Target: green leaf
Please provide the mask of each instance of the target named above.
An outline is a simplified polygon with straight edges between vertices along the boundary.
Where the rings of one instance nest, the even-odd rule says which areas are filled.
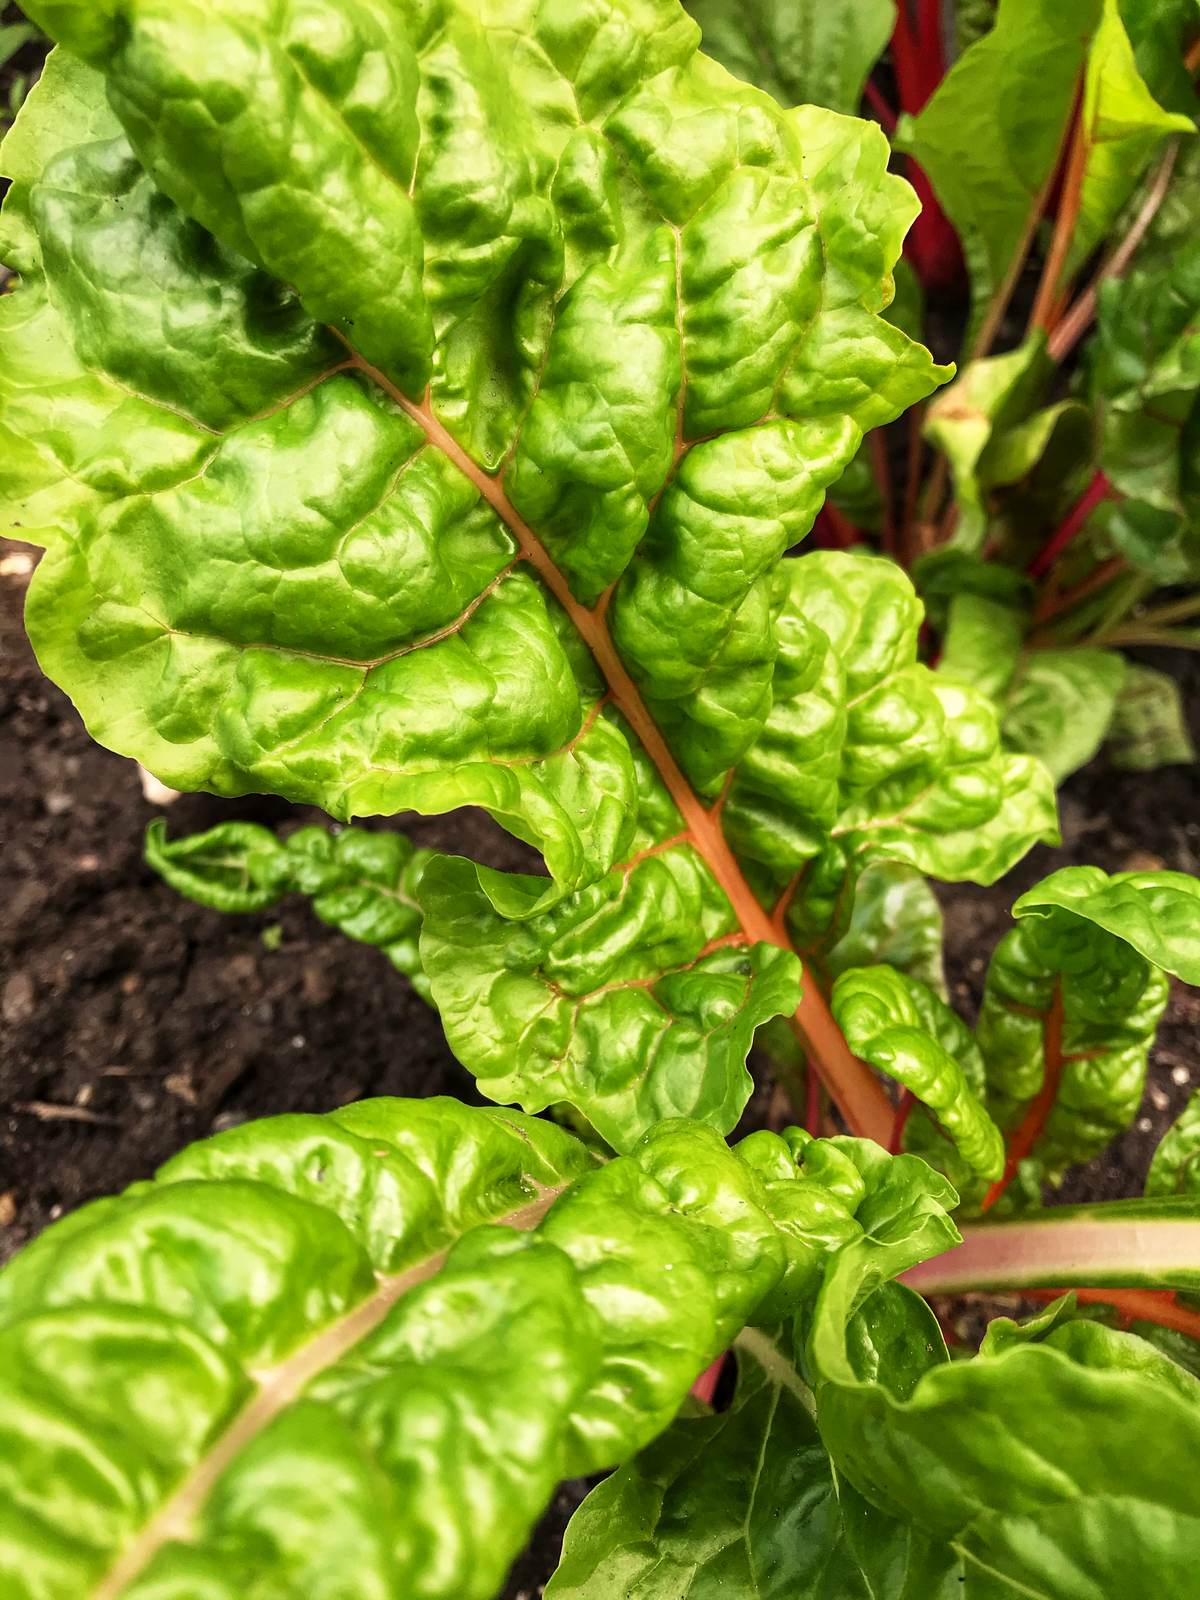
[[[1098,1594],[1145,1592],[1183,1598],[1190,1582],[1181,1559],[1200,1531],[1200,1497],[1187,1464],[1200,1446],[1200,1384],[1142,1340],[1093,1323],[1067,1319],[1068,1301],[1023,1327],[1001,1319],[992,1323],[978,1357],[949,1362],[929,1308],[910,1291],[884,1282],[891,1272],[890,1249],[864,1237],[834,1257],[811,1322],[807,1351],[817,1394],[821,1432],[835,1467],[881,1510],[914,1524],[930,1538],[949,1542],[964,1558],[967,1596],[1037,1595],[1059,1600],[1094,1600]],[[1153,1437],[1154,1450],[1129,1451],[1130,1439]],[[1128,1583],[1125,1592],[1109,1587],[1114,1572]],[[1127,1553],[1136,1552],[1140,1567],[1133,1575]]]
[[[998,1179],[1005,1167],[1004,1139],[980,1100],[984,1082],[984,1065],[969,1029],[944,1001],[917,980],[884,964],[845,971],[836,979],[831,996],[832,1011],[854,1053],[901,1084],[936,1115],[970,1172],[982,1178]]]
[[[1200,299],[1200,249],[1188,238],[1144,267],[1101,287],[1091,383],[1101,422],[1101,465],[1127,500],[1109,512],[1101,525],[1118,549],[1140,569],[1166,582],[1193,577],[1200,568],[1200,549],[1196,532],[1200,509],[1195,473],[1200,425],[1194,398],[1200,378],[1200,338],[1195,329]]]
[[[800,1373],[789,1335],[748,1329],[736,1340],[737,1386],[730,1408],[719,1415],[682,1416],[658,1441],[591,1492],[567,1527],[562,1563],[545,1591],[548,1600],[649,1600],[668,1594],[676,1600],[716,1600],[722,1596],[755,1594],[789,1600],[949,1600],[962,1594],[960,1565],[954,1554],[884,1516],[834,1475],[815,1422],[815,1399]]]
[[[1193,134],[1195,130],[1191,114],[1163,109],[1142,77],[1118,0],[1104,0],[1103,11],[1090,48],[1084,82],[1080,115],[1089,140],[1078,213],[1065,264],[1066,274],[1073,274],[1103,240],[1148,163],[1171,133]]]
[[[1126,660],[1116,651],[1084,648],[1064,650],[1036,650],[1026,654],[1009,688],[1002,714],[1002,732],[1008,747],[1037,757],[1059,784],[1098,753],[1109,732],[1126,676]]]
[[[870,863],[854,884],[854,904],[846,934],[828,951],[813,958],[823,978],[832,979],[850,968],[884,962],[945,998],[945,977],[943,965],[943,922],[940,904],[922,873],[901,862],[881,861]]]
[[[11,1600],[63,1600],[86,1593],[138,1596],[301,1592],[315,1600],[412,1594],[482,1600],[493,1593],[561,1475],[593,1471],[629,1457],[669,1425],[692,1381],[761,1305],[787,1315],[816,1286],[826,1251],[863,1231],[879,1196],[923,1192],[917,1164],[858,1155],[873,1175],[847,1205],[824,1185],[804,1143],[757,1134],[752,1161],[738,1159],[716,1136],[684,1123],[663,1124],[630,1156],[599,1167],[581,1144],[550,1124],[439,1100],[364,1102],[324,1117],[290,1116],[242,1126],[182,1152],[152,1181],[86,1207],[48,1230],[0,1274],[0,1363],[5,1470],[0,1501],[0,1577]],[[835,1159],[850,1165],[858,1147],[846,1140]]]
[[[1133,1121],[1144,1088],[1147,1054],[1167,999],[1167,971],[1193,982],[1200,974],[1200,881],[1177,872],[1108,874],[1089,866],[1059,870],[1017,900],[1012,911],[1019,924],[1000,941],[989,965],[977,1036],[987,1066],[988,1108],[1003,1128],[1016,1127],[1043,1086],[1047,1067],[1047,1044],[1056,995],[1062,1003],[1061,1037],[1052,1051],[1051,1069],[1062,1075],[1035,1149],[1036,1163],[1055,1179],[1069,1163],[1090,1158]]]
[[[1053,429],[1053,416],[1047,425],[1047,412],[1033,414],[1051,373],[1043,338],[1038,335],[1005,354],[968,362],[955,381],[929,405],[923,430],[927,439],[947,456],[952,471],[958,516],[953,538],[955,546],[975,554],[982,548],[987,530],[986,490],[994,484],[1011,482],[1028,471],[1041,454]],[[1011,433],[1020,428],[1015,446]]]
[[[1064,937],[1068,931],[1077,932],[1079,923],[1090,924],[1132,947],[1143,959],[1190,984],[1200,984],[1200,878],[1174,871],[1106,873],[1095,867],[1069,867],[1052,874],[1014,902],[1013,916],[1040,918],[1047,936]]]
[[[1145,1188],[1147,1196],[1200,1194],[1200,1091],[1196,1091],[1156,1148],[1149,1168]]]
[[[1190,764],[1198,758],[1190,733],[1178,683],[1166,673],[1131,662],[1108,729],[1106,751],[1112,765],[1120,770],[1152,771],[1164,766]]]
[[[1036,838],[1058,839],[1050,778],[1031,760],[1001,753],[994,712],[983,694],[948,682],[915,661],[921,609],[903,575],[889,562],[863,555],[823,552],[784,563],[778,603],[780,649],[774,670],[774,704],[763,735],[736,771],[721,814],[731,843],[757,874],[756,885],[768,902],[786,894],[790,920],[806,946],[840,938],[848,923],[854,876],[871,860],[899,860],[938,877],[989,882],[1003,873]]]
[[[627,740],[595,712],[604,690],[557,601],[591,638],[599,623],[581,609],[620,580],[605,614],[623,660],[697,783],[729,766],[752,741],[770,706],[770,665],[735,666],[732,659],[762,617],[779,555],[801,536],[862,435],[926,392],[945,372],[881,316],[914,197],[886,171],[888,147],[877,129],[809,106],[786,112],[696,54],[696,28],[667,0],[626,0],[607,32],[586,17],[486,19],[452,6],[440,35],[383,24],[368,5],[321,32],[327,0],[277,29],[265,0],[229,19],[209,8],[125,0],[104,12],[47,0],[38,13],[105,76],[57,57],[5,160],[20,179],[4,215],[24,246],[13,318],[44,314],[18,372],[17,467],[8,516],[52,546],[31,593],[29,626],[48,669],[71,690],[93,732],[177,787],[276,791],[341,817],[479,804],[541,851],[560,886],[580,887],[624,857],[634,812]],[[96,449],[107,422],[92,409],[77,429],[61,401],[64,381],[126,407],[95,470],[77,454]],[[65,469],[84,486],[45,501],[34,492]],[[488,30],[506,25],[527,47],[495,53]],[[691,136],[696,116],[710,131],[698,164]]]
[[[886,46],[895,23],[896,0],[800,0],[781,6],[774,0],[753,0],[740,6],[728,0],[689,0],[687,8],[702,28],[704,48],[733,73],[767,91],[784,106],[811,103],[849,114],[857,113],[866,77]]]
[[[663,1117],[690,1115],[725,1133],[734,1127],[754,1086],[744,1064],[757,1026],[774,1016],[792,1013],[800,1000],[800,962],[788,951],[746,941],[710,871],[690,844],[683,843],[622,866],[580,893],[535,917],[515,920],[496,911],[484,873],[469,861],[441,856],[425,869],[419,892],[425,916],[420,955],[450,1044],[489,1098],[538,1111],[563,1100],[578,1108],[609,1144],[624,1150]],[[543,880],[527,880],[530,895],[538,894]]]
[[[281,840],[263,826],[246,822],[227,822],[203,833],[169,841],[164,821],[157,820],[147,830],[145,859],[178,893],[221,912],[259,912],[274,906],[286,893],[298,892],[310,898],[317,918],[353,939],[379,948],[427,1000],[430,989],[417,951],[422,914],[416,898],[416,885],[433,852],[416,848],[402,833],[349,828],[333,835],[319,827],[305,827]]]
[[[1089,40],[1101,14],[1102,0],[1080,0],[1068,6],[1046,5],[1040,0],[1001,0],[993,29],[962,53],[912,126],[908,147],[928,174],[942,206],[963,241],[972,277],[973,320],[977,322],[987,301],[1003,281],[1026,234],[1033,210],[1057,161]]]
[[[993,700],[1002,700],[1016,670],[1024,634],[1023,618],[1016,606],[967,590],[951,596],[938,671],[949,678],[972,685]]]

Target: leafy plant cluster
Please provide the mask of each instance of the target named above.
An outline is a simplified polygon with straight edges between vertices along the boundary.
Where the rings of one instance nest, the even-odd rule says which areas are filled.
[[[1119,647],[1188,640],[1197,533],[1192,496],[1192,3],[1134,0],[960,7],[961,53],[945,73],[940,7],[853,0],[681,8],[674,1],[36,0],[26,9],[61,44],[5,143],[0,254],[20,280],[0,302],[0,494],[9,531],[45,547],[26,610],[34,648],[97,737],[173,786],[318,804],[339,824],[282,837],[240,821],[185,840],[151,829],[147,857],[181,893],[236,913],[303,892],[323,920],[382,951],[438,1010],[451,1046],[497,1109],[386,1100],[233,1128],[49,1229],[0,1275],[0,1579],[15,1600],[493,1595],[560,1477],[613,1469],[571,1524],[551,1597],[770,1594],[867,1600],[1191,1594],[1199,1548],[1200,1122],[1194,1101],[1157,1151],[1144,1198],[1081,1208],[1044,1205],[1070,1165],[1098,1153],[1135,1115],[1170,974],[1200,985],[1200,881],[1178,873],[1060,869],[1016,901],[973,1028],[947,1004],[933,878],[991,884],[1056,827],[1055,782],[1102,744],[1138,767],[1190,756],[1175,687]],[[471,805],[541,853],[544,873],[511,874],[351,820]],[[1013,1289],[1051,1303],[1024,1323],[993,1319],[978,1352],[949,1351],[928,1296]],[[727,1143],[747,1102],[756,1037],[811,1124]],[[922,286],[948,292],[969,267],[970,310],[959,374],[923,348]],[[733,1349],[737,1392],[724,1411],[688,1396],[699,1374]],[[1030,251],[1044,253],[1026,335],[1008,339]],[[892,122],[909,184],[859,98]]]

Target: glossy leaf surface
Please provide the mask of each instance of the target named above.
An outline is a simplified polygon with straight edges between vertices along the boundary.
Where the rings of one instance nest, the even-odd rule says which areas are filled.
[[[935,1114],[970,1171],[984,1178],[998,1179],[1004,1168],[1004,1140],[983,1104],[984,1070],[978,1047],[965,1023],[940,998],[915,979],[884,964],[847,970],[836,979],[830,1000],[833,1012],[855,1053],[897,1081]]]
[[[914,1523],[931,1538],[948,1541],[963,1556],[966,1596],[1040,1595],[1053,1600],[1090,1600],[1107,1593],[1116,1574],[1155,1594],[1184,1600],[1191,1581],[1184,1558],[1200,1527],[1200,1495],[1185,1465],[1200,1445],[1200,1384],[1141,1338],[1070,1317],[1067,1300],[1022,1327],[1003,1318],[992,1322],[978,1357],[950,1362],[930,1311],[917,1296],[895,1285],[878,1286],[890,1275],[889,1250],[866,1238],[840,1253],[831,1266],[808,1333],[808,1357],[814,1374],[821,1431],[836,1468],[879,1508]],[[1132,1452],[1128,1442],[1149,1426],[1156,1447]],[[1140,1575],[1133,1579],[1129,1561],[1136,1550]]]
[[[657,1442],[591,1492],[567,1529],[562,1563],[545,1593],[554,1600],[649,1600],[667,1594],[680,1600],[716,1600],[732,1594],[753,1594],[779,1600],[948,1600],[962,1594],[960,1564],[954,1554],[880,1513],[833,1473],[816,1424],[814,1398],[798,1367],[789,1328],[773,1333],[747,1329],[736,1342],[737,1390],[727,1412],[680,1418]]]
[[[1019,666],[1007,691],[1002,714],[1002,730],[1007,746],[1034,755],[1059,783],[1098,754],[1109,732],[1126,676],[1127,664],[1116,651],[1082,648],[1070,650],[1031,650]]]
[[[633,1156],[598,1167],[584,1146],[551,1124],[437,1101],[366,1101],[326,1117],[290,1116],[239,1127],[180,1153],[153,1181],[84,1208],[47,1231],[0,1274],[4,1469],[0,1484],[0,1575],[12,1600],[301,1592],[315,1600],[360,1596],[488,1597],[562,1474],[594,1471],[632,1454],[668,1425],[695,1376],[760,1306],[784,1316],[817,1287],[826,1253],[860,1234],[887,1193],[921,1189],[920,1167],[842,1140],[822,1165],[820,1146],[759,1133],[742,1160],[709,1131],[681,1122],[660,1125]],[[842,1174],[840,1198],[822,1174]]]
[[[1187,1194],[1200,1194],[1200,1092],[1196,1092],[1166,1133],[1156,1149],[1149,1168],[1145,1189],[1147,1196]]]
[[[1179,873],[1126,873],[1109,876],[1093,867],[1057,871],[1014,904],[1018,926],[999,943],[989,968],[977,1034],[987,1070],[989,1108],[1003,1128],[1014,1128],[1044,1084],[1048,1060],[1060,1078],[1035,1153],[1052,1175],[1071,1162],[1089,1158],[1132,1121],[1142,1094],[1147,1054],[1167,997],[1166,971],[1193,982],[1200,973],[1200,881]],[[1062,1011],[1057,1042],[1049,1033],[1057,999]]]
[[[323,827],[305,827],[281,839],[268,829],[252,822],[225,823],[199,834],[168,840],[165,823],[157,820],[147,831],[146,860],[178,893],[221,912],[262,912],[277,903],[285,894],[297,892],[310,898],[317,918],[353,939],[380,948],[426,999],[430,994],[418,952],[421,913],[415,886],[433,852],[416,848],[404,834],[349,828],[331,836]]]

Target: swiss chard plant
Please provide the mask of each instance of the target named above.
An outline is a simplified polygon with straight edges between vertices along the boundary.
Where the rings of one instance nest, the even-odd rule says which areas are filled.
[[[1171,8],[1080,7],[1068,25],[1006,0],[943,81],[910,12],[874,3],[695,9],[722,67],[676,1],[38,0],[26,9],[60,44],[5,144],[0,254],[18,277],[0,303],[0,495],[7,531],[45,547],[26,608],[33,646],[97,738],[178,789],[269,793],[321,807],[339,825],[279,837],[243,821],[185,840],[151,829],[148,858],[184,894],[238,912],[303,892],[323,920],[384,952],[436,1007],[454,1051],[498,1110],[387,1100],[236,1128],[181,1153],[153,1179],[57,1222],[0,1274],[0,1592],[17,1600],[489,1597],[560,1478],[614,1469],[574,1520],[551,1596],[772,1594],[898,1600],[1191,1592],[1199,1546],[1200,1120],[1186,1112],[1159,1149],[1144,1198],[1080,1210],[1041,1202],[1134,1116],[1169,975],[1200,984],[1200,883],[1181,874],[1060,870],[1017,901],[974,1028],[945,1001],[934,879],[992,884],[1036,842],[1057,840],[1050,740],[1019,733],[1109,675],[1135,765],[1162,759],[1105,639],[1030,635],[1025,564],[1054,572],[1054,618],[1080,620],[1057,569],[1019,544],[1072,474],[1089,418],[1108,462],[1053,554],[1103,564],[1117,524],[1190,562],[1185,255],[1162,245],[1172,300],[1137,265],[1184,179],[1185,112],[1154,99],[1143,71],[1179,88],[1187,39]],[[476,805],[539,854],[544,871],[515,874],[348,823]],[[929,283],[973,268],[972,357],[957,380],[917,341],[915,281],[899,258],[912,223],[912,262]],[[1128,205],[1139,209],[1103,272],[1097,351],[1076,395],[1055,396],[1054,330],[1088,324],[1063,293]],[[920,406],[945,459],[899,536],[880,431]],[[952,1361],[929,1298],[972,1290],[1051,1296],[1032,1322],[993,1321],[978,1352]],[[1034,339],[989,357],[1069,138]],[[916,189],[892,171],[885,134],[851,114],[888,33]],[[727,1142],[747,1102],[755,1036],[811,1125]],[[737,1388],[726,1411],[687,1397],[699,1374],[732,1349]],[[1139,692],[1186,755],[1171,695],[1143,668]],[[1027,139],[1018,172],[980,176],[972,162],[1007,160],[1009,116]],[[878,508],[879,550],[846,526],[849,495]],[[1015,49],[1021,95],[1004,97],[995,52]]]

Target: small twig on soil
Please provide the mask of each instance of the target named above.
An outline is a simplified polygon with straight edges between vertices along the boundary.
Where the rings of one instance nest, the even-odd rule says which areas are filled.
[[[120,1118],[101,1115],[79,1106],[37,1101],[24,1102],[12,1102],[11,1111],[21,1114],[31,1115],[42,1121],[68,1121],[97,1126],[120,1127]]]

